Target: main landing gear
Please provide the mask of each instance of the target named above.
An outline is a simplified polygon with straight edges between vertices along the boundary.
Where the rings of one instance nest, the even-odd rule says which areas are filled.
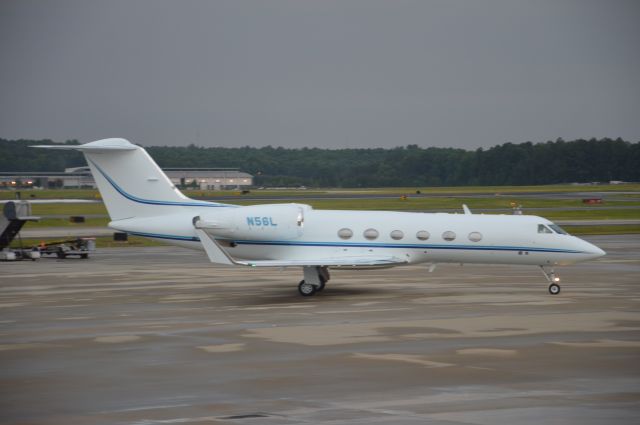
[[[303,296],[311,296],[318,292],[322,291],[325,287],[326,282],[329,281],[330,277],[329,272],[327,267],[313,267],[303,267],[304,275],[304,279],[299,283],[298,287],[299,293]]]
[[[553,267],[548,271],[543,267],[545,266],[540,266],[542,272],[550,284],[548,290],[551,295],[556,295],[560,293],[561,289],[559,284],[560,278],[556,276]]]

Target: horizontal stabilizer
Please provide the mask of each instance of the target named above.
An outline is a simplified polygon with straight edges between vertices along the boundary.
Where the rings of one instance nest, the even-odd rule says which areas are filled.
[[[35,145],[31,147],[60,150],[75,150],[85,152],[103,152],[124,151],[135,150],[139,148],[125,139],[115,138],[110,139],[105,139],[80,145]]]

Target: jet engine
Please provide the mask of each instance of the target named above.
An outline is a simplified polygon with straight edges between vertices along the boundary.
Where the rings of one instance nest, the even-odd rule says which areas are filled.
[[[300,237],[303,233],[304,217],[304,212],[311,209],[310,205],[298,204],[269,204],[230,208],[215,208],[210,212],[193,218],[193,225],[204,230],[215,238],[233,239],[240,240],[244,239],[251,240],[288,240]]]

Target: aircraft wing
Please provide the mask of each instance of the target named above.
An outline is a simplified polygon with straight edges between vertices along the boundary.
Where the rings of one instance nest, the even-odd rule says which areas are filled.
[[[305,260],[237,260],[233,258],[208,234],[202,229],[196,227],[196,231],[203,246],[211,262],[220,264],[233,265],[239,265],[255,267],[278,267],[301,266],[321,266],[344,267],[379,267],[383,266],[390,267],[405,264],[408,262],[398,257],[388,256],[355,256],[327,258],[321,258]]]

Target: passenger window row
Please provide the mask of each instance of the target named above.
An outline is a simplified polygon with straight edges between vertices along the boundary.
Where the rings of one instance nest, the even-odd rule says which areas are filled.
[[[372,228],[368,228],[363,233],[364,238],[368,240],[374,240],[378,238],[379,234],[378,230]],[[353,231],[348,228],[342,228],[337,233],[340,238],[344,240],[352,239],[353,235]],[[423,241],[428,240],[431,236],[429,232],[425,230],[420,230],[415,235],[416,239]],[[475,231],[468,234],[468,239],[473,242],[477,242],[481,241],[483,237],[480,232]],[[399,230],[394,230],[390,232],[390,237],[394,240],[402,240],[405,235],[403,231]],[[442,239],[446,241],[451,241],[455,240],[457,236],[455,232],[451,231],[445,231],[442,235]]]

